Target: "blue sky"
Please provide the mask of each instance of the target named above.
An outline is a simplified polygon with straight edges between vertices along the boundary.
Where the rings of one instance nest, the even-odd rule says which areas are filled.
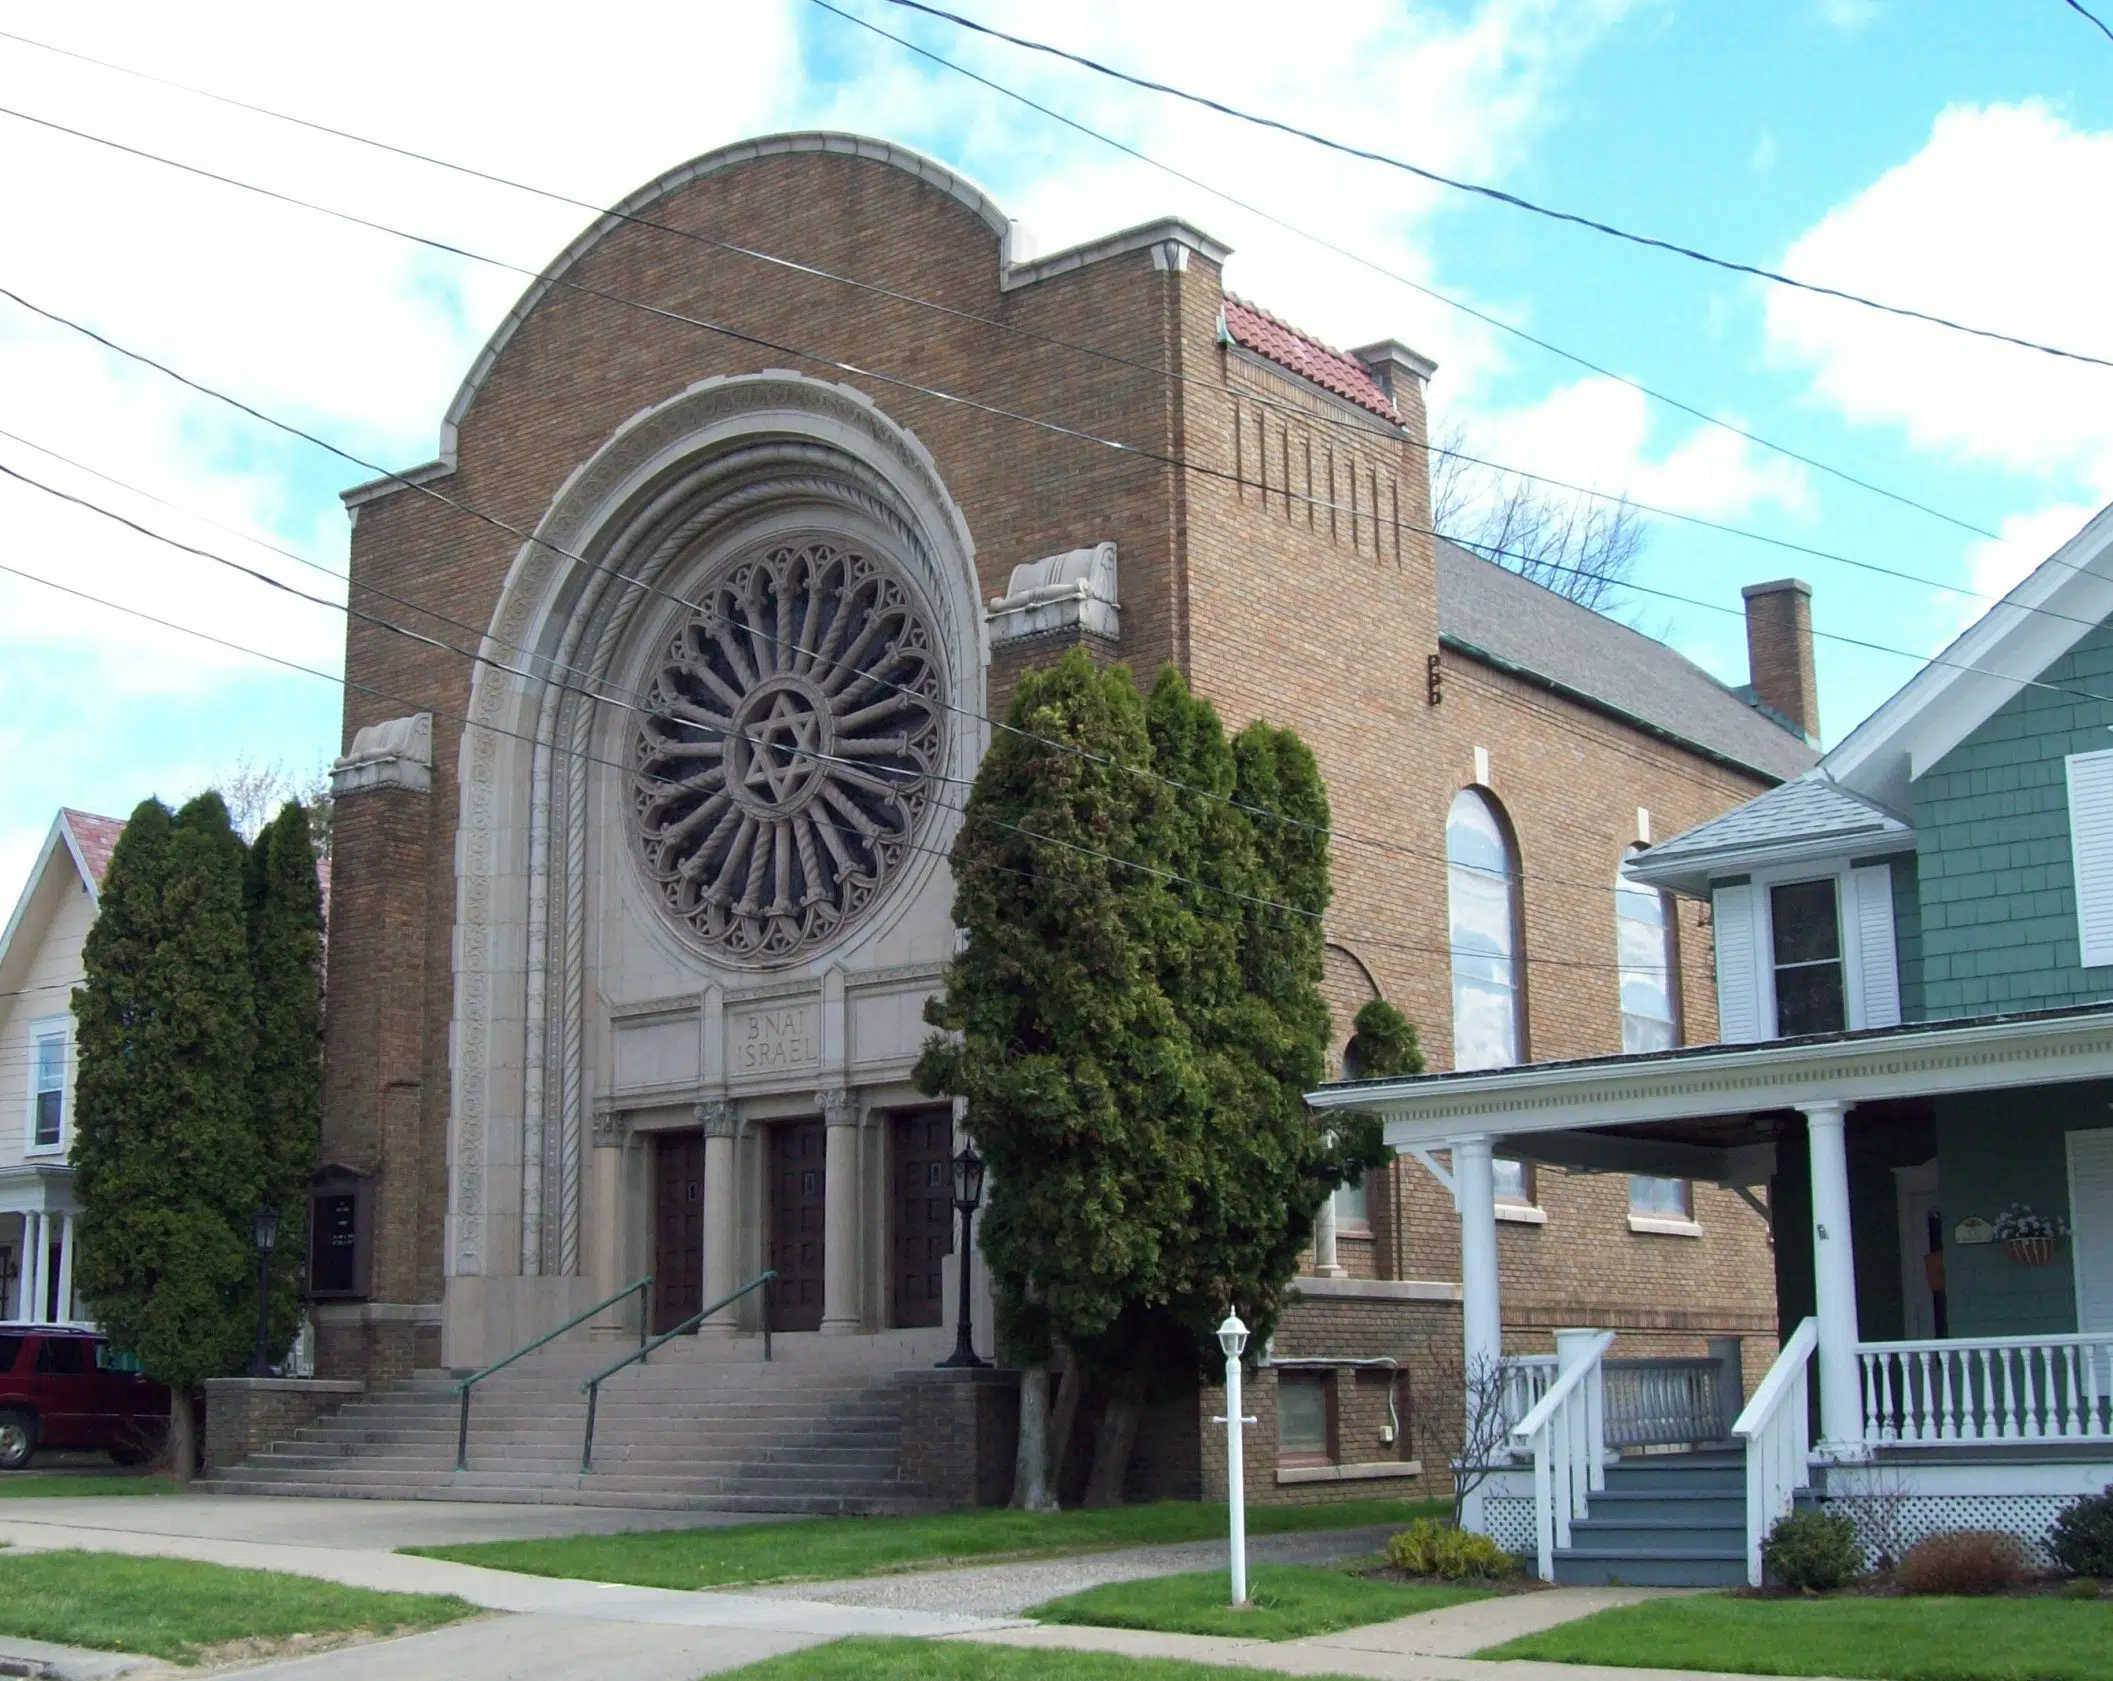
[[[1087,141],[798,0],[597,7],[591,29],[544,30],[501,8],[224,2],[181,11],[123,0],[93,12],[5,0],[0,27],[606,201],[686,157],[745,134],[794,127],[849,127],[915,144],[985,183],[1050,249],[1171,211],[1231,243],[1230,286],[1340,344],[1399,336],[1440,361],[1432,402],[1486,456],[1985,593],[2001,593],[2113,494],[2113,377],[1701,269],[1320,153],[865,0],[851,8],[1365,257],[1730,420],[1999,535],[1990,541],[1869,495],[1582,373],[1269,223]],[[2105,277],[2113,266],[2113,45],[2058,0],[1821,0],[1497,0],[1439,5],[1336,0],[1287,15],[1281,6],[961,0],[972,14],[1453,172],[1801,276],[2113,356]],[[0,281],[388,464],[427,460],[452,387],[521,283],[0,118]],[[337,749],[335,687],[0,576],[0,901],[11,901],[56,805],[124,812],[148,792],[181,797],[242,761],[311,772]],[[0,304],[0,460],[340,601],[346,525],[335,492],[366,476]],[[0,103],[540,266],[575,232],[582,215],[0,43]],[[0,480],[0,562],[328,672],[337,670],[343,618],[150,544]],[[1636,582],[1735,609],[1740,584],[1795,572],[1813,583],[1819,628],[1927,655],[1977,612],[1976,600],[1669,522],[1654,523]],[[1831,742],[1908,676],[1910,660],[1822,640],[1823,720]],[[1745,677],[1738,619],[1634,592],[1621,609],[1734,683]],[[189,509],[180,516],[52,461],[19,437]],[[196,513],[306,557],[319,572],[195,521]]]

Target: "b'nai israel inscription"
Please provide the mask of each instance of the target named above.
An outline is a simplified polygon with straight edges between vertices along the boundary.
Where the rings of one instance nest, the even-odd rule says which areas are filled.
[[[753,1010],[730,1015],[730,1071],[737,1076],[812,1068],[820,1063],[820,1007],[804,1004]]]

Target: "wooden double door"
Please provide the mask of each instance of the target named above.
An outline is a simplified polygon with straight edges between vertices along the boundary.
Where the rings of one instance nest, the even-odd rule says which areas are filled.
[[[769,1165],[770,1265],[779,1275],[769,1291],[772,1328],[782,1331],[815,1331],[823,1318],[826,1244],[826,1127],[818,1120],[781,1123],[769,1127]]]
[[[705,1150],[702,1131],[661,1132],[654,1136],[655,1244],[651,1321],[655,1334],[668,1330],[699,1312],[703,1306],[703,1271]]]
[[[950,1109],[943,1108],[896,1116],[891,1123],[893,1324],[904,1328],[942,1325],[945,1319],[943,1263],[952,1252],[954,1220],[951,1180],[952,1121]]]

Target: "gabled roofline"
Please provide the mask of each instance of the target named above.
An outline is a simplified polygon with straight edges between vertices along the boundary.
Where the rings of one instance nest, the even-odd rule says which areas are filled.
[[[4,973],[31,904],[35,900],[56,853],[63,849],[82,883],[86,886],[93,904],[99,904],[99,888],[62,810],[55,817],[4,929],[0,931],[0,973]]]
[[[1895,812],[1912,810],[1911,783],[1954,748],[2030,682],[2113,613],[2113,505],[2108,505],[1861,723],[1821,761],[1823,770],[1841,787]]]

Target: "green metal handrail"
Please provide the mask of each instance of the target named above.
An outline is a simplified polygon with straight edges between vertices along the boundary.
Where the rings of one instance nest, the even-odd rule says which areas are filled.
[[[579,1313],[551,1331],[456,1383],[460,1402],[457,1471],[466,1471],[471,1392],[476,1384],[634,1294],[640,1295],[639,1335],[642,1346],[647,1338],[647,1295],[654,1281],[652,1274],[635,1281],[610,1297]]]
[[[642,1340],[639,1348],[621,1358],[588,1379],[581,1387],[588,1398],[581,1464],[582,1474],[590,1471],[599,1389],[602,1382],[629,1365],[647,1363],[651,1352],[674,1338],[697,1328],[706,1318],[775,1280],[779,1274],[771,1268],[721,1299],[710,1304],[669,1330],[647,1341]],[[763,1357],[767,1364],[771,1358],[771,1331],[769,1315],[766,1310],[763,1325]]]

